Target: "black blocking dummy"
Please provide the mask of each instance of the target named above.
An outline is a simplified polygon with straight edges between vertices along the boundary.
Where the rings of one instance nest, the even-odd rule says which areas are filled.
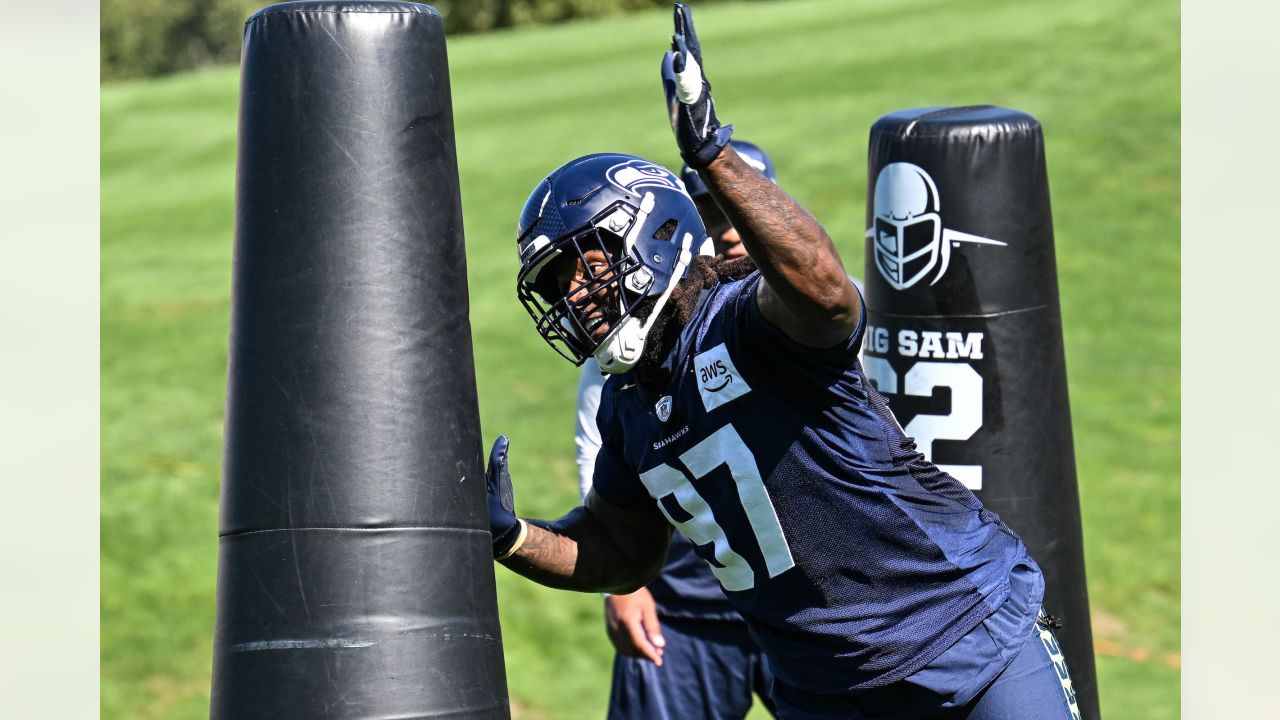
[[[242,61],[235,253],[211,716],[219,720],[350,718],[504,718],[509,716],[486,507],[447,58],[442,17],[427,5],[397,2],[289,2],[261,9],[246,23]]]
[[[1046,165],[1041,124],[1025,113],[992,106],[910,109],[883,116],[870,129],[865,288],[869,323],[864,342],[865,369],[924,454],[971,489],[1022,537],[1046,576],[1045,610],[1064,621],[1059,633],[1081,710],[1087,720],[1099,718]]]

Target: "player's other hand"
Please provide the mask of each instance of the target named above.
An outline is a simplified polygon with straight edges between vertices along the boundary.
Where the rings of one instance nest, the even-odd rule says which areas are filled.
[[[509,438],[504,435],[498,437],[491,449],[486,474],[489,519],[492,538],[494,557],[501,559],[510,554],[520,540],[525,529],[523,524],[515,515],[512,483],[508,468]]]
[[[650,592],[645,587],[629,595],[608,595],[605,599],[605,621],[607,635],[618,653],[623,656],[647,658],[657,666],[662,666],[663,649],[665,645],[656,611],[656,605]]]
[[[661,72],[672,126],[682,158],[691,168],[698,169],[707,166],[729,142],[732,132],[732,125],[722,126],[717,118],[710,85],[704,73],[702,56],[689,9],[685,4],[676,2],[674,6],[674,31],[671,48],[663,57]]]

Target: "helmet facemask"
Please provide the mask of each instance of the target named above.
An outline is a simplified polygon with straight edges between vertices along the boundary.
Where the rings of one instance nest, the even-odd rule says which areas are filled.
[[[531,257],[517,277],[517,294],[522,304],[534,320],[537,331],[558,353],[576,365],[580,365],[604,342],[593,339],[591,331],[606,322],[612,333],[625,318],[633,316],[647,296],[654,282],[653,274],[626,252],[626,238],[609,228],[624,230],[635,220],[628,207],[612,207],[594,221],[594,225],[568,234],[553,242],[547,242],[533,251],[546,257]],[[576,288],[560,287],[561,278],[575,271],[579,263],[583,270],[583,283]],[[593,250],[601,252],[609,260],[606,266],[590,263],[586,255]]]

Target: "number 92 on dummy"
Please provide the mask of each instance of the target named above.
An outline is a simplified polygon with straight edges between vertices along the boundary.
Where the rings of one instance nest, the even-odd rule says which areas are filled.
[[[982,490],[982,467],[975,438],[983,428],[985,395],[983,366],[990,349],[984,347],[986,332],[972,328],[916,327],[895,327],[868,325],[864,338],[862,359],[866,376],[886,398],[906,433],[915,438],[918,448],[935,464],[973,490]]]

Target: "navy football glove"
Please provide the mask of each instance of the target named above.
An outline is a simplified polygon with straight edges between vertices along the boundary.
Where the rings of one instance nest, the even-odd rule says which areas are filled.
[[[672,38],[672,49],[665,54],[662,63],[662,78],[672,125],[681,155],[688,166],[697,169],[705,167],[712,162],[729,142],[732,132],[732,125],[721,126],[716,114],[710,86],[703,71],[700,45],[696,36],[690,12],[685,4],[677,2],[674,7],[674,20],[675,32]]]
[[[486,472],[486,479],[489,517],[494,557],[498,559],[504,559],[514,553],[522,545],[527,533],[527,525],[515,516],[513,491],[507,463],[509,440],[504,434],[498,438],[492,447]]]

